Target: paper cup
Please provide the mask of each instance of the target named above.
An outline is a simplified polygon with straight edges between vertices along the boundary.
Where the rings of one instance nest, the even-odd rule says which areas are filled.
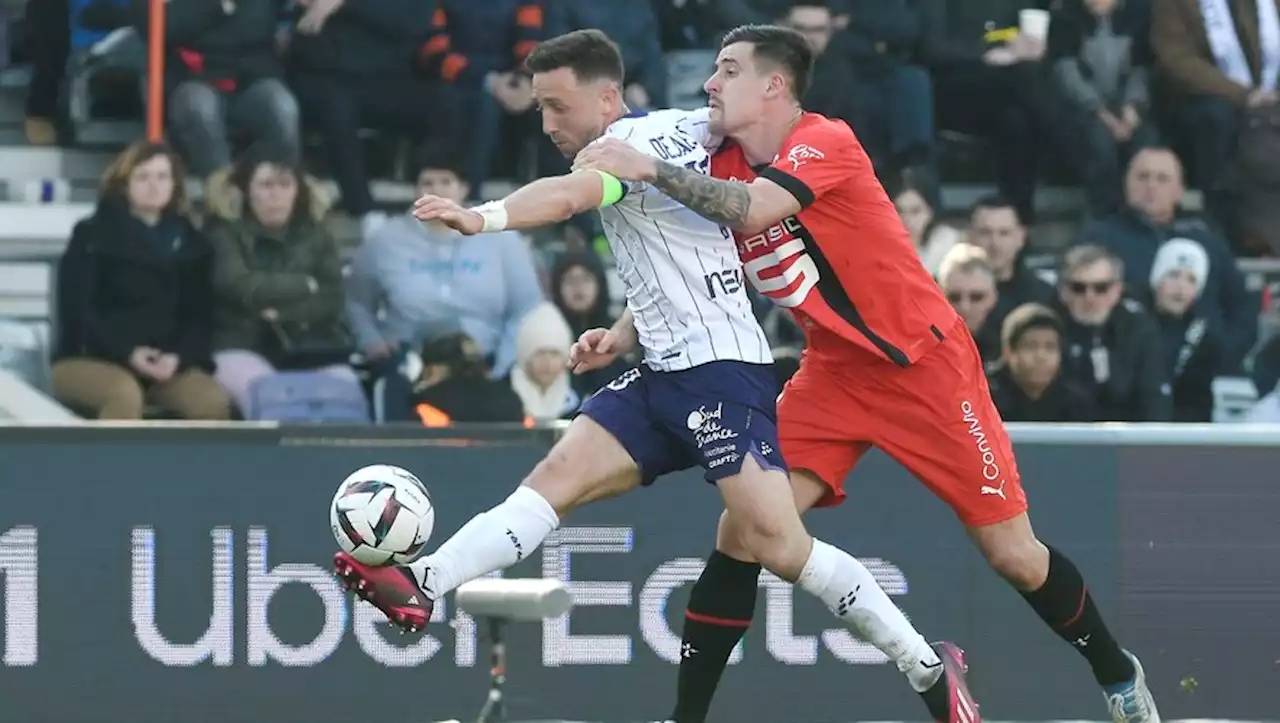
[[[1050,21],[1050,12],[1042,9],[1022,9],[1019,13],[1019,24],[1020,32],[1038,40],[1046,39]]]

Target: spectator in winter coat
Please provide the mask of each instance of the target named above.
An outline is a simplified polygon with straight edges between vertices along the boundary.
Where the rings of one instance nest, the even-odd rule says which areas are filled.
[[[249,410],[253,383],[280,370],[319,370],[354,385],[359,384],[348,362],[355,349],[342,317],[342,260],[336,239],[322,223],[327,206],[317,182],[306,176],[288,154],[280,150],[266,149],[245,155],[232,169],[211,179],[205,198],[213,216],[207,227],[215,252],[214,291],[214,345],[218,380],[244,410]]]
[[[510,374],[510,386],[521,400],[526,419],[536,423],[543,423],[566,417],[576,412],[581,399],[572,387],[568,363],[569,349],[574,340],[568,325],[554,305],[548,302],[538,306],[522,319],[517,339],[517,361]]]
[[[1238,366],[1256,341],[1258,304],[1250,298],[1231,251],[1214,230],[1201,219],[1178,216],[1178,205],[1184,191],[1181,165],[1174,153],[1167,148],[1147,148],[1137,153],[1130,163],[1125,184],[1126,207],[1117,214],[1094,223],[1082,231],[1081,238],[1084,243],[1104,245],[1124,263],[1126,285],[1137,298],[1145,298],[1150,282],[1150,275],[1157,251],[1167,239],[1187,238],[1201,245],[1209,256],[1209,274],[1197,304],[1197,310],[1219,329],[1225,346],[1223,362],[1228,367]]]
[[[932,75],[939,127],[992,136],[998,147],[1000,192],[1014,202],[1021,218],[1028,222],[1034,218],[1033,197],[1042,161],[1054,156],[1079,176],[1083,172],[1072,127],[1062,119],[1060,92],[1045,79],[1046,40],[1019,31],[1020,10],[1044,5],[1030,0],[918,0],[923,26],[922,56]]]
[[[1155,132],[1149,121],[1150,96],[1148,31],[1150,16],[1137,3],[1120,0],[1068,0],[1053,12],[1049,35],[1049,53],[1054,59],[1053,74],[1061,87],[1068,110],[1083,140],[1080,152],[1087,155],[1085,166],[1088,170],[1084,185],[1093,211],[1098,214],[1113,213],[1122,203],[1122,169],[1136,150],[1152,142]]]
[[[1196,311],[1197,299],[1204,289],[1210,270],[1209,256],[1201,245],[1189,239],[1172,239],[1162,245],[1156,255],[1150,274],[1152,307],[1160,329],[1165,391],[1172,401],[1173,421],[1206,423],[1212,421],[1213,402],[1212,383],[1217,375],[1239,371],[1223,368],[1221,331],[1208,319]]]
[[[1151,42],[1161,87],[1168,106],[1175,111],[1174,126],[1190,149],[1194,186],[1206,192],[1206,205],[1216,214],[1221,214],[1226,176],[1236,150],[1236,137],[1243,111],[1274,105],[1278,102],[1277,73],[1280,69],[1280,4],[1275,0],[1153,0]]]
[[[1163,389],[1163,362],[1158,329],[1150,314],[1138,302],[1123,298],[1123,263],[1104,247],[1085,245],[1070,249],[1064,257],[1060,276],[1057,309],[1064,319],[1064,378],[1092,392],[1095,402],[1098,421],[1133,422],[1155,422],[1170,420],[1169,400]]]
[[[52,374],[54,396],[75,410],[100,419],[141,419],[148,403],[180,418],[219,420],[230,416],[230,400],[214,380],[211,335],[213,253],[207,239],[187,220],[183,175],[179,158],[164,145],[138,142],[122,153],[105,173],[98,206],[93,215],[77,224],[58,269],[58,340]]]
[[[520,148],[531,139],[538,145],[539,176],[561,173],[564,161],[539,131],[530,78],[523,70],[524,59],[540,41],[547,37],[547,2],[543,0],[438,0],[439,18],[431,44],[423,50],[420,60],[424,67],[435,68],[452,87],[458,100],[455,110],[461,137],[454,147],[469,152],[464,172],[476,191],[490,176],[496,160],[521,157]],[[507,154],[499,153],[505,147],[512,149]]]
[[[893,171],[914,167],[932,169],[935,132],[933,86],[930,72],[921,64],[925,25],[921,4],[913,0],[849,0],[848,23],[831,48],[831,53],[843,55],[851,64],[854,77],[852,89],[855,116],[851,123],[879,169]],[[806,4],[800,1],[792,12],[793,19]],[[829,0],[809,0],[813,5],[830,4]],[[815,83],[820,75],[815,67]]]
[[[374,211],[360,130],[368,128],[392,132],[418,145],[433,137],[436,142],[455,146],[460,143],[451,86],[442,79],[440,64],[420,66],[418,57],[438,44],[443,28],[434,3],[417,0],[311,0],[299,13],[289,41],[291,83],[308,124],[316,130],[322,140],[328,166],[338,185],[343,208],[356,218],[364,219],[367,233],[384,217]]]
[[[277,0],[173,0],[166,3],[164,39],[168,59],[165,65],[169,125],[194,174],[203,177],[231,162],[230,130],[248,134],[254,143],[286,151],[290,157],[296,158],[300,146],[298,105],[283,79],[284,68],[278,53],[276,37],[282,3]],[[144,38],[149,20],[149,0],[132,0]],[[336,9],[339,0],[314,0],[312,7]]]

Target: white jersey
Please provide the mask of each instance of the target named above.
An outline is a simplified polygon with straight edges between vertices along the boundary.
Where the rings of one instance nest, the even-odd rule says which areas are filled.
[[[616,205],[600,210],[606,235],[611,245],[647,366],[660,371],[676,371],[719,360],[771,363],[769,342],[755,317],[747,294],[741,264],[731,232],[700,216],[646,183],[628,183],[626,194]],[[648,155],[704,173],[709,173],[707,113],[703,111],[664,110],[626,116],[610,125],[605,136],[620,139]]]

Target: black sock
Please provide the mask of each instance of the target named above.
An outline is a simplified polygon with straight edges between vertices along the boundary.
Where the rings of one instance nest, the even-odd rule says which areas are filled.
[[[746,631],[754,614],[761,566],[756,563],[745,563],[715,550],[709,558],[702,574],[692,589],[683,630],[676,706],[671,718],[677,723],[704,723],[714,694],[732,651]]]
[[[1089,662],[1097,683],[1106,686],[1131,680],[1135,674],[1133,664],[1111,635],[1093,601],[1079,571],[1071,561],[1052,547],[1048,547],[1050,555],[1048,577],[1040,589],[1021,593],[1033,609],[1058,635],[1071,644]]]

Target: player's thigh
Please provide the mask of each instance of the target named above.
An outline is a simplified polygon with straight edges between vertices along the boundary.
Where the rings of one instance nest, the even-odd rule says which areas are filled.
[[[652,422],[648,409],[648,382],[637,369],[631,369],[624,373],[583,402],[581,411],[546,457],[526,479],[525,484],[538,491],[563,515],[577,506],[619,495],[653,478],[668,464],[668,439]]]
[[[614,435],[589,416],[579,415],[572,422],[544,459],[532,470],[522,483],[545,497],[561,517],[580,506],[620,495],[640,485],[641,479],[639,468],[629,453]]]
[[[798,514],[802,515],[828,497],[831,493],[831,487],[815,473],[807,469],[799,469],[792,467],[789,473],[793,500]],[[744,538],[738,517],[731,517],[726,509],[721,515],[717,528],[716,549],[725,554],[740,560],[749,560],[754,558],[748,545],[749,540]]]
[[[1010,438],[990,395],[980,357],[970,338],[956,335],[946,340],[909,369],[902,372],[874,399],[883,422],[874,443],[920,479],[931,491],[949,505],[967,527],[980,527],[1010,520],[1026,511],[1027,504]]]
[[[725,507],[724,517],[728,526],[732,529],[744,555],[760,562],[764,567],[782,578],[793,581],[797,579],[809,555],[811,541],[795,505],[789,479],[784,470],[762,466],[755,456],[748,456],[735,474],[720,478],[717,482]]]
[[[787,466],[791,471],[796,504],[802,513],[813,507],[826,507],[840,504],[847,497],[843,484],[869,446],[869,417],[841,378],[815,365],[802,363],[801,369],[791,378],[777,402],[779,439]]]

